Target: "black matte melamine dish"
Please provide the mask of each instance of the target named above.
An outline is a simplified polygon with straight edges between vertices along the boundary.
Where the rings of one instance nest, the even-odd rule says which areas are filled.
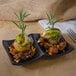
[[[31,42],[32,40],[34,43],[34,45],[32,45],[36,48],[36,52],[33,57],[28,59],[24,60],[21,59],[19,63],[16,63],[13,58],[13,57],[9,52],[9,47],[13,42],[15,40],[3,40],[2,42],[6,52],[7,52],[8,55],[12,64],[17,65],[22,65],[30,63],[37,60],[38,59],[42,57],[47,58],[56,58],[60,56],[64,55],[71,52],[72,50],[73,52],[73,46],[72,46],[68,43],[66,41],[67,45],[65,49],[65,52],[60,52],[55,55],[52,55],[52,56],[47,53],[46,53],[45,49],[41,48],[37,42],[38,39],[40,35],[38,34],[29,34],[28,36]],[[65,39],[63,37],[60,39]]]

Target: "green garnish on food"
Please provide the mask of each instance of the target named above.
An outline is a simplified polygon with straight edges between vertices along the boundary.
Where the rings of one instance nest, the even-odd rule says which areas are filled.
[[[53,10],[51,10],[51,15],[49,17],[48,13],[46,13],[49,21],[48,25],[49,24],[53,27],[49,27],[49,29],[55,28],[54,27],[55,23],[59,22],[61,19],[58,19],[54,21],[54,17]]]
[[[15,14],[19,21],[19,23],[14,22],[16,21],[12,21],[21,31],[21,33],[20,34],[16,36],[16,40],[18,44],[20,44],[24,43],[25,39],[24,34],[26,27],[26,25],[24,23],[24,19],[29,15],[31,14],[27,14],[25,11],[24,13],[22,8],[20,12],[19,13],[19,17],[16,12]]]
[[[54,28],[55,23],[60,21],[60,19],[54,21],[53,9],[52,11],[51,9],[51,16],[48,15],[48,13],[46,13],[49,21],[48,25],[49,23],[50,25],[49,29],[45,31],[45,37],[49,39],[49,38],[54,39],[58,39],[60,37],[61,33],[61,32],[58,28]]]
[[[60,30],[55,28],[54,29],[46,30],[45,29],[44,34],[45,38],[50,39],[50,38],[53,39],[58,39],[61,34]]]

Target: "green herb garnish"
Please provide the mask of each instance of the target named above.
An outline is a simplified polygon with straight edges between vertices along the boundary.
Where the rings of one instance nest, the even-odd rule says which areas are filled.
[[[54,20],[54,17],[53,10],[51,10],[51,15],[49,17],[48,13],[46,13],[49,21],[48,24],[50,24],[49,28],[45,33],[46,38],[48,38],[49,40],[49,38],[53,39],[57,39],[61,36],[61,32],[58,28],[54,28],[55,23],[60,21],[61,19]],[[47,32],[48,30],[48,34]]]
[[[21,35],[23,38],[24,34],[24,33],[26,26],[24,23],[24,19],[29,15],[31,14],[26,14],[26,12],[23,13],[23,9],[22,8],[20,12],[19,13],[19,17],[16,12],[15,14],[19,21],[19,23],[14,22],[16,21],[12,21],[21,31]]]
[[[46,13],[49,21],[48,24],[49,24],[53,27],[49,27],[49,29],[55,28],[54,27],[55,23],[60,21],[62,19],[58,19],[54,21],[54,17],[53,10],[51,10],[51,16],[48,15],[48,13]]]
[[[19,13],[19,17],[16,12],[15,14],[19,21],[19,23],[14,22],[16,21],[12,21],[21,31],[21,33],[20,34],[16,36],[16,42],[21,45],[23,45],[25,42],[25,38],[24,34],[26,27],[25,23],[24,25],[24,19],[30,14],[25,14],[27,13],[22,11],[24,10],[22,8]],[[27,41],[28,41],[28,40],[27,39]]]

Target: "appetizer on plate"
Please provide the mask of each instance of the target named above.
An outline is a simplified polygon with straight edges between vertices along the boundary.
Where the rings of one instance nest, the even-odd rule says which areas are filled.
[[[53,55],[58,53],[61,52],[66,52],[64,50],[66,46],[66,41],[65,40],[61,40],[62,36],[62,34],[60,30],[61,29],[55,28],[54,27],[55,23],[59,21],[61,19],[57,20],[54,21],[54,18],[53,11],[51,11],[51,18],[47,13],[47,16],[49,21],[48,25],[49,23],[50,25],[49,29],[45,30],[41,33],[40,32],[40,36],[38,40],[38,44],[43,48],[47,50],[46,51],[49,55]]]
[[[30,14],[26,14],[26,12],[23,13],[23,9],[22,9],[19,14],[19,17],[15,12],[15,14],[19,20],[19,23],[16,23],[14,20],[13,22],[21,31],[21,33],[17,35],[15,40],[14,41],[10,46],[9,49],[10,49],[9,53],[12,54],[12,55],[14,59],[14,61],[18,63],[21,59],[25,60],[32,57],[35,53],[35,48],[33,46],[33,42],[30,41],[28,37],[28,35],[27,37],[24,33],[26,28],[26,26],[23,21],[25,17],[26,17]]]

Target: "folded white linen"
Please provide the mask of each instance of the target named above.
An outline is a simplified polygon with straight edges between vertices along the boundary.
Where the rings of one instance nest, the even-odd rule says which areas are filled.
[[[55,25],[56,28],[59,28],[62,32],[63,33],[67,33],[67,29],[71,28],[76,34],[76,20],[68,20],[70,21],[61,22],[57,22]],[[48,20],[39,20],[38,23],[45,29],[49,29],[47,28],[51,25],[48,24]]]

